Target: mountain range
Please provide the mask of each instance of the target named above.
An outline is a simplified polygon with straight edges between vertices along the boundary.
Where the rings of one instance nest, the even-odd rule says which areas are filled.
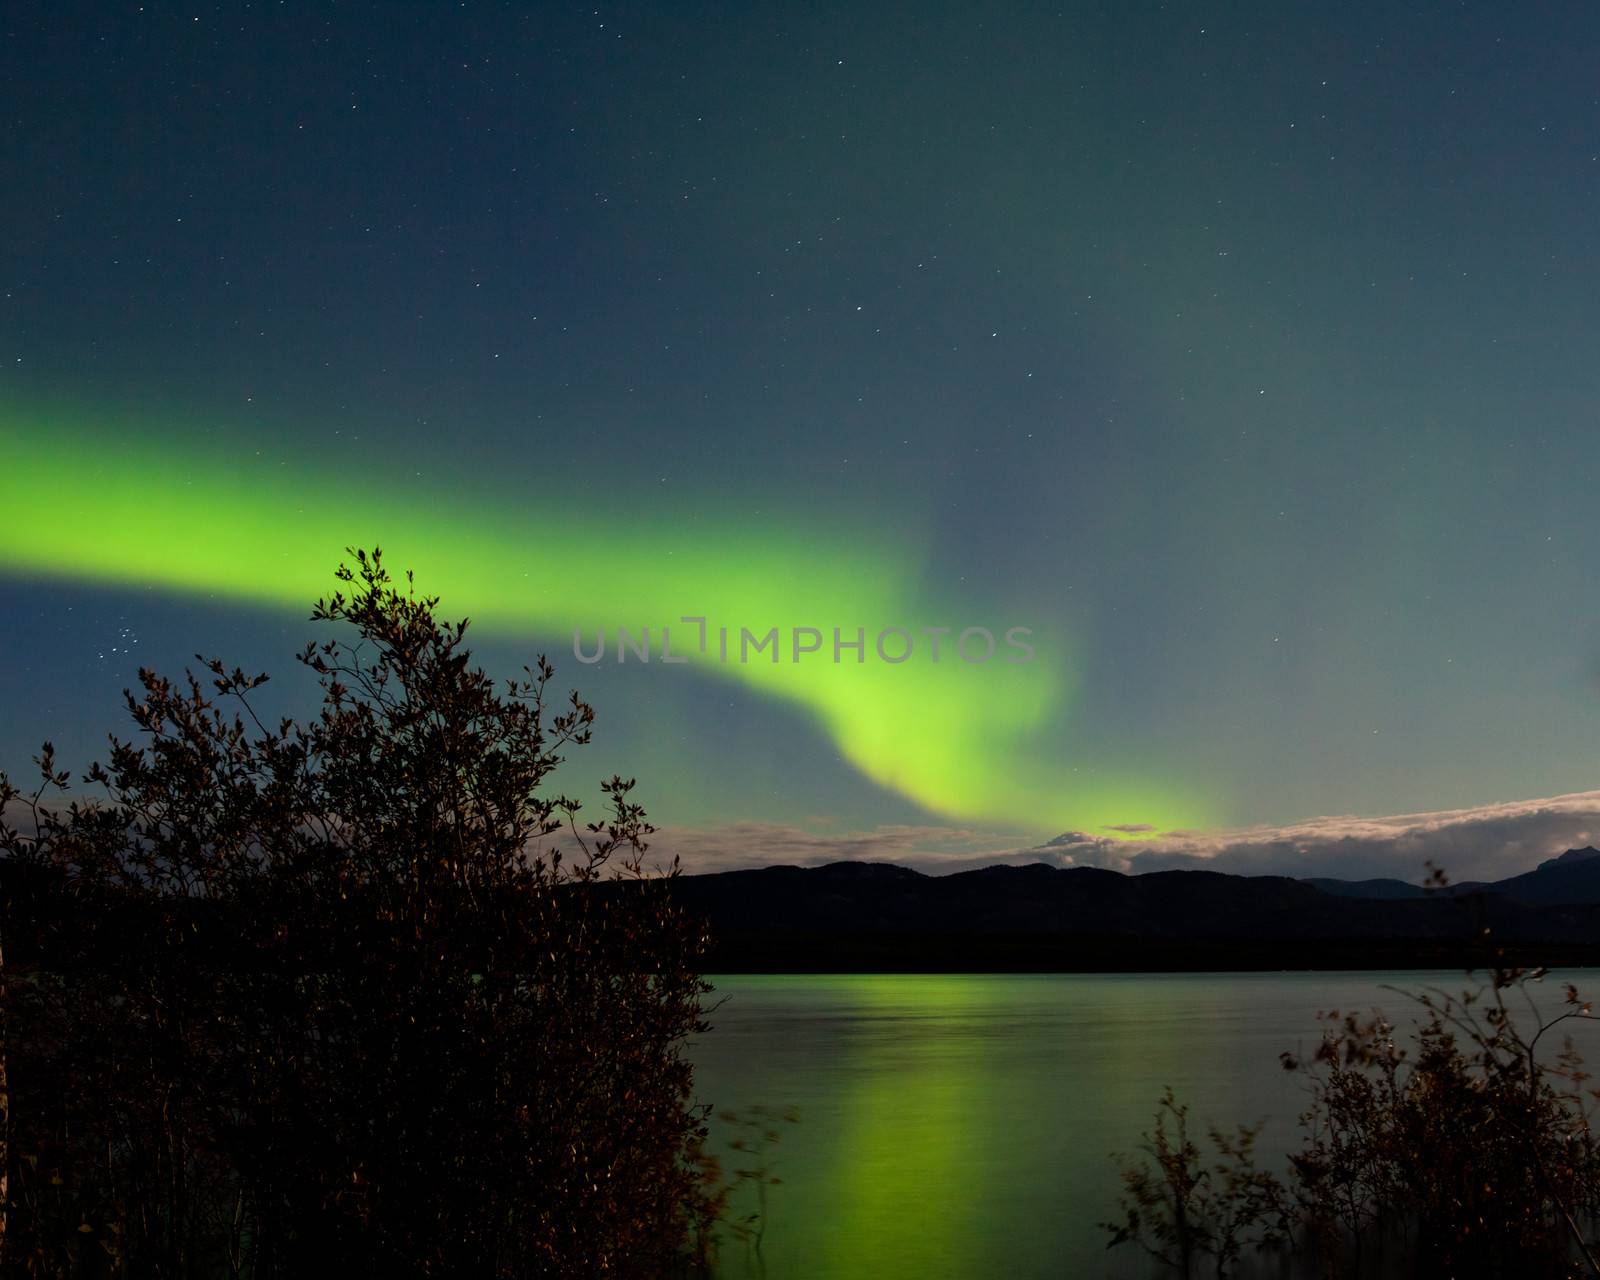
[[[1397,880],[1340,881],[1177,870],[1128,875],[1106,869],[1000,865],[948,875],[929,875],[893,864],[844,862],[809,868],[782,866],[680,877],[673,888],[680,904],[706,917],[714,943],[708,966],[712,971],[1063,971],[1481,967],[1493,946],[1518,963],[1600,964],[1600,851],[1591,847],[1567,852],[1509,879],[1429,889]]]

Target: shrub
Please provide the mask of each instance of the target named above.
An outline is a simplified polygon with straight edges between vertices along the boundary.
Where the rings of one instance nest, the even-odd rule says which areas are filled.
[[[1261,1127],[1240,1127],[1231,1135],[1212,1127],[1207,1134],[1217,1158],[1208,1166],[1188,1134],[1188,1107],[1178,1103],[1169,1087],[1159,1101],[1153,1129],[1144,1136],[1138,1155],[1118,1155],[1124,1187],[1122,1221],[1100,1224],[1110,1235],[1108,1247],[1137,1242],[1153,1259],[1189,1277],[1207,1256],[1219,1276],[1224,1275],[1249,1250],[1276,1250],[1292,1242],[1291,1204],[1281,1181],[1255,1164],[1255,1142]]]
[[[1322,1040],[1308,1061],[1283,1054],[1283,1066],[1306,1076],[1311,1102],[1301,1119],[1302,1145],[1291,1157],[1288,1181],[1254,1167],[1251,1129],[1232,1139],[1211,1131],[1218,1162],[1208,1168],[1186,1134],[1186,1112],[1167,1091],[1141,1157],[1123,1160],[1123,1221],[1106,1225],[1112,1246],[1133,1242],[1187,1276],[1205,1259],[1218,1276],[1229,1274],[1248,1252],[1291,1243],[1330,1275],[1397,1274],[1467,1276],[1599,1274],[1586,1231],[1600,1216],[1600,1162],[1590,1115],[1596,1097],[1570,1038],[1548,1061],[1539,1056],[1541,1041],[1563,1024],[1593,1015],[1570,984],[1561,1013],[1541,1016],[1530,992],[1546,973],[1495,963],[1483,980],[1456,994],[1430,988],[1410,993],[1424,1014],[1409,1046],[1401,1046],[1385,1018],[1327,1012]]]
[[[692,1106],[684,1039],[701,1028],[703,929],[672,906],[669,879],[644,865],[650,827],[622,777],[605,782],[606,818],[581,824],[578,802],[550,788],[562,754],[589,741],[594,711],[575,694],[553,709],[547,661],[502,688],[470,663],[465,623],[440,621],[435,600],[393,583],[378,553],[354,552],[339,594],[318,603],[312,618],[354,630],[299,654],[324,691],[316,720],[262,724],[250,696],[265,679],[209,662],[210,692],[194,674],[177,684],[145,670],[127,704],[139,734],[90,771],[94,800],[56,800],[70,780],[44,748],[39,787],[24,797],[1,775],[0,795],[22,828],[0,825],[3,1054],[9,1085],[7,1269],[24,1274],[562,1276],[656,1275],[680,1263],[708,1224],[703,1114]]]

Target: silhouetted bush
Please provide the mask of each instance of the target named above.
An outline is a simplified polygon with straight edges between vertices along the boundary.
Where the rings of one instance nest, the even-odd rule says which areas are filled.
[[[1261,1128],[1240,1127],[1230,1136],[1213,1127],[1207,1133],[1217,1159],[1207,1165],[1188,1133],[1188,1107],[1178,1103],[1169,1087],[1159,1102],[1152,1130],[1144,1136],[1137,1156],[1119,1155],[1124,1186],[1122,1222],[1101,1224],[1110,1236],[1108,1247],[1131,1242],[1140,1245],[1153,1259],[1189,1277],[1207,1256],[1218,1275],[1225,1275],[1247,1251],[1280,1249],[1293,1241],[1292,1201],[1280,1179],[1255,1165],[1254,1143]]]
[[[1589,1236],[1600,1217],[1600,1158],[1590,1112],[1598,1097],[1569,1038],[1556,1053],[1539,1054],[1551,1032],[1575,1019],[1591,1019],[1591,1008],[1569,984],[1560,1013],[1540,1014],[1528,989],[1547,974],[1494,962],[1484,980],[1457,994],[1431,988],[1409,993],[1424,1015],[1408,1046],[1397,1042],[1393,1025],[1381,1017],[1327,1012],[1321,1044],[1307,1060],[1283,1054],[1283,1065],[1307,1080],[1311,1102],[1301,1118],[1302,1142],[1284,1178],[1255,1167],[1253,1144],[1259,1129],[1209,1135],[1217,1158],[1209,1163],[1187,1135],[1187,1111],[1167,1092],[1139,1156],[1122,1158],[1122,1219],[1105,1225],[1111,1246],[1133,1243],[1181,1274],[1232,1274],[1245,1257],[1277,1252],[1283,1265],[1330,1275],[1557,1276],[1597,1274]]]
[[[139,734],[90,771],[96,798],[65,803],[67,776],[44,749],[39,788],[24,796],[0,775],[12,826],[0,826],[3,1052],[6,1271],[11,1274],[164,1276],[659,1276],[691,1258],[714,1213],[701,1112],[692,1106],[684,1039],[701,1028],[703,929],[671,906],[666,880],[643,864],[649,826],[621,777],[603,784],[610,808],[603,822],[580,824],[578,803],[549,788],[563,752],[589,741],[593,711],[574,694],[560,709],[547,706],[548,663],[501,688],[471,665],[462,624],[439,621],[434,600],[392,583],[376,551],[339,570],[346,591],[318,604],[312,617],[355,630],[299,655],[323,685],[321,714],[310,723],[261,724],[250,695],[265,680],[209,662],[211,688],[140,672],[141,690],[126,699]]]

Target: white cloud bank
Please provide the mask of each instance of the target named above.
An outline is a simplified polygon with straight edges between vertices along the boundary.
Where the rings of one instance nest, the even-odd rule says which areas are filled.
[[[1134,874],[1180,868],[1205,868],[1234,874],[1359,879],[1391,878],[1420,883],[1430,860],[1456,881],[1500,879],[1521,873],[1569,849],[1600,844],[1600,790],[1450,810],[1379,817],[1339,816],[1223,831],[1160,831],[1147,823],[1120,823],[1097,832],[1069,832],[1029,846],[1014,832],[926,825],[887,825],[860,832],[820,833],[795,825],[750,821],[701,828],[665,827],[651,838],[647,862],[664,866],[676,854],[689,874],[781,864],[812,866],[845,860],[891,862],[935,875],[992,865],[1044,862],[1063,867],[1096,866]],[[24,831],[30,825],[24,806],[14,801],[2,817]]]
[[[1289,824],[1213,832],[1157,830],[1147,824],[1126,823],[1098,832],[1069,832],[1039,845],[1019,847],[1016,837],[1003,832],[906,825],[839,834],[817,834],[792,825],[745,822],[703,829],[665,828],[652,840],[651,861],[679,856],[687,872],[704,872],[783,863],[813,866],[843,860],[894,862],[934,874],[986,865],[1046,862],[1061,866],[1098,866],[1132,873],[1198,867],[1246,875],[1326,876],[1352,880],[1385,877],[1420,882],[1428,860],[1443,868],[1453,880],[1490,880],[1518,874],[1565,850],[1600,842],[1600,790],[1547,798],[1508,802],[1463,809],[1379,817],[1322,817]]]

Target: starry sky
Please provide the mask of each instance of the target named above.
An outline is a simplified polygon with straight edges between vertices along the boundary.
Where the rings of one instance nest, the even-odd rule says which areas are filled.
[[[274,673],[275,710],[311,708],[291,659],[346,544],[379,545],[475,625],[483,663],[511,675],[542,650],[598,706],[599,733],[565,785],[574,792],[619,768],[691,858],[696,839],[759,857],[1029,849],[1065,832],[1084,850],[1177,833],[1288,830],[1322,816],[1476,812],[1558,796],[1600,835],[1600,803],[1573,805],[1600,765],[1600,429],[1600,10],[1588,5],[980,4],[72,4],[15,0],[0,11],[0,594],[0,763],[18,773],[44,737],[86,765],[141,664],[175,672],[201,652]],[[578,663],[571,629],[674,624],[685,614],[738,628],[1030,628],[1033,662]]]

